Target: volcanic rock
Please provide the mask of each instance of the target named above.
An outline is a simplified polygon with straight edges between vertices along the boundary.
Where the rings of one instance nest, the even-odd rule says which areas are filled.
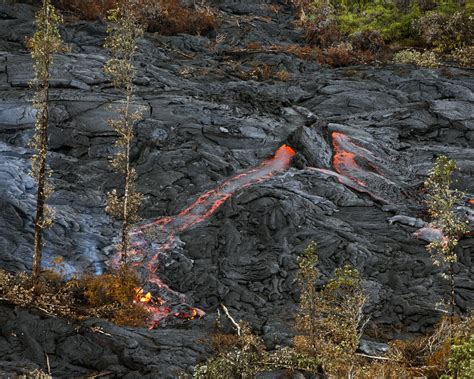
[[[18,373],[37,368],[47,371],[46,355],[49,359],[54,377],[67,378],[108,373],[111,377],[176,377],[180,370],[187,372],[211,354],[207,344],[220,303],[225,304],[235,319],[247,320],[270,348],[291,343],[293,318],[299,294],[297,258],[310,241],[318,243],[320,286],[342,265],[351,264],[360,271],[369,300],[365,310],[373,327],[384,331],[386,338],[427,332],[441,316],[436,307],[449,288],[432,264],[424,243],[412,234],[430,221],[425,214],[421,186],[436,157],[444,154],[457,161],[460,169],[456,186],[474,198],[474,79],[472,71],[457,68],[423,69],[400,65],[365,66],[331,69],[298,58],[288,52],[252,52],[245,48],[251,42],[287,46],[300,42],[303,34],[292,26],[292,12],[285,1],[214,1],[209,1],[224,13],[218,36],[161,36],[147,33],[139,42],[136,106],[145,106],[144,120],[139,123],[132,153],[140,191],[147,196],[140,213],[145,225],[167,216],[176,218],[204,194],[222,186],[272,158],[279,147],[286,144],[296,152],[289,166],[230,190],[221,205],[188,228],[180,229],[170,248],[163,248],[159,241],[147,240],[148,246],[160,246],[158,277],[172,290],[185,296],[187,303],[206,312],[204,319],[168,321],[153,330],[118,327],[97,319],[77,324],[28,310],[0,305],[0,371]],[[113,255],[120,228],[105,213],[105,194],[121,182],[108,163],[116,136],[105,124],[117,95],[100,69],[109,56],[102,46],[106,28],[102,22],[70,21],[61,30],[72,51],[57,56],[52,74],[51,151],[47,157],[56,191],[48,200],[56,212],[54,226],[45,233],[45,267],[57,256],[63,256],[68,273],[103,272]],[[35,113],[31,105],[31,61],[23,40],[33,33],[33,8],[25,4],[0,5],[0,255],[0,267],[13,271],[30,270],[36,185],[29,175],[31,151],[27,144],[33,133]],[[466,235],[456,248],[459,260],[456,266],[457,304],[461,312],[473,307],[472,264],[474,257],[474,239]],[[242,74],[260,63],[289,73],[288,81],[244,81]],[[380,345],[361,346],[365,352],[380,351]],[[466,213],[472,214],[472,204],[465,204]],[[277,5],[279,12],[272,11],[269,5]]]

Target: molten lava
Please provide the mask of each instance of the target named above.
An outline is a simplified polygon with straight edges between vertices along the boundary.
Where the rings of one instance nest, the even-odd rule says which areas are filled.
[[[282,145],[270,159],[266,160],[257,166],[226,180],[216,187],[199,196],[192,204],[175,216],[161,217],[150,223],[139,226],[130,233],[134,250],[130,256],[134,266],[146,267],[146,274],[151,292],[144,294],[144,290],[140,288],[137,294],[137,301],[145,304],[152,314],[150,318],[150,327],[154,327],[170,314],[177,318],[192,320],[197,317],[204,317],[204,312],[187,304],[185,295],[173,290],[161,280],[157,273],[160,263],[160,259],[170,259],[164,252],[173,251],[178,252],[181,242],[178,235],[183,232],[206,220],[218,210],[221,205],[237,191],[269,179],[278,173],[287,170],[296,151],[286,145]],[[153,291],[160,294],[156,298],[161,301],[154,301]],[[142,264],[147,260],[146,266]]]
[[[357,144],[354,139],[343,133],[334,131],[332,134],[332,143],[334,152],[332,162],[334,171],[326,169],[316,168],[311,169],[336,177],[339,182],[360,192],[364,192],[368,194],[373,198],[386,204],[385,193],[378,190],[385,188],[390,188],[390,194],[396,194],[399,190],[399,185],[391,181],[384,176],[380,164],[381,160],[377,157],[369,150]]]
[[[356,152],[364,151],[371,154],[369,151],[357,145],[345,134],[338,132],[333,132],[332,136],[334,152],[333,161],[333,166],[338,173],[348,177],[361,186],[365,187],[367,186],[366,182],[361,179],[358,179],[356,176],[362,169],[356,161]]]

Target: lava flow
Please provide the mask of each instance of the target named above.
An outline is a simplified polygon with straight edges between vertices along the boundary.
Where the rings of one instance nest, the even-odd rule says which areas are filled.
[[[134,262],[134,266],[145,267],[147,280],[150,292],[145,293],[143,289],[137,289],[136,301],[141,302],[151,311],[150,326],[154,327],[170,314],[178,318],[192,319],[203,316],[204,312],[187,304],[186,296],[173,290],[161,280],[157,273],[161,260],[170,259],[164,252],[172,250],[178,253],[181,243],[178,234],[208,219],[229,198],[237,191],[269,179],[277,173],[287,170],[295,153],[293,149],[286,145],[282,145],[277,151],[274,156],[255,167],[224,181],[220,185],[198,197],[194,203],[175,216],[159,218],[150,223],[140,225],[131,232],[132,242],[134,249],[129,255]]]
[[[378,194],[373,191],[379,188],[389,186],[393,188],[398,186],[383,176],[380,170],[377,157],[369,150],[357,144],[347,135],[341,132],[332,132],[332,141],[334,153],[332,161],[334,171],[326,169],[314,168],[314,170],[336,177],[339,182],[358,191],[367,193],[372,197],[382,202],[386,202],[382,193]],[[371,185],[369,190],[368,182]]]

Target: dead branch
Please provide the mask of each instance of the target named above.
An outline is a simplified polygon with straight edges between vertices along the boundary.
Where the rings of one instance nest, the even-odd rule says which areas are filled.
[[[241,336],[241,328],[240,326],[235,320],[229,313],[228,309],[227,308],[224,304],[221,304],[221,306],[223,309],[226,315],[237,330],[237,335],[240,336]]]

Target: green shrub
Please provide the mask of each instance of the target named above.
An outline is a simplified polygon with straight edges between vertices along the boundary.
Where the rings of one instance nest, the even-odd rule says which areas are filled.
[[[355,363],[355,354],[364,324],[363,308],[366,300],[361,284],[361,277],[357,270],[348,266],[336,269],[334,277],[329,280],[320,292],[316,291],[315,282],[318,275],[316,267],[317,259],[315,243],[310,243],[298,261],[300,269],[298,280],[301,291],[299,311],[295,319],[296,329],[298,333],[294,338],[294,348],[297,353],[310,357],[318,358],[321,363],[325,373],[332,377],[348,377]]]
[[[448,366],[452,373],[455,373],[455,377],[462,379],[467,379],[474,378],[474,334],[471,334],[469,338],[463,341],[459,341],[454,343],[451,348],[451,355]]]
[[[470,1],[462,2],[455,0],[360,0],[356,1],[342,0],[328,0],[294,1],[298,6],[299,12],[305,15],[303,22],[307,32],[308,40],[321,46],[329,46],[328,42],[337,42],[344,36],[350,36],[357,33],[367,31],[378,31],[386,42],[394,42],[404,40],[417,40],[421,34],[429,32],[431,28],[443,30],[446,36],[436,33],[443,44],[453,44],[458,47],[458,35],[466,37],[474,29],[469,18],[474,12],[474,2]],[[430,20],[438,22],[430,25]],[[469,41],[468,37],[463,41]]]
[[[408,50],[403,50],[395,54],[393,61],[400,64],[414,64],[418,66],[425,67],[439,67],[439,62],[437,58],[435,53],[431,51],[427,51],[421,52],[411,49],[406,49]]]
[[[455,61],[462,66],[469,67],[473,67],[474,65],[474,45],[470,45],[470,46],[461,47],[457,48],[452,52],[452,56]]]
[[[221,352],[204,363],[197,366],[195,371],[194,378],[203,379],[225,379],[234,378],[249,379],[254,378],[257,373],[264,370],[264,363],[268,358],[268,354],[261,338],[252,333],[248,325],[241,322],[239,325],[241,334],[233,338],[225,337],[226,345],[220,346]],[[222,338],[218,338],[216,342],[222,340]]]
[[[338,18],[341,30],[344,34],[348,35],[365,30],[378,30],[386,42],[391,42],[403,39],[415,37],[417,33],[413,26],[413,21],[418,18],[421,14],[419,7],[415,4],[411,6],[407,12],[401,12],[399,8],[393,3],[382,0],[376,0],[363,3],[366,4],[356,8],[345,8],[340,14]]]

